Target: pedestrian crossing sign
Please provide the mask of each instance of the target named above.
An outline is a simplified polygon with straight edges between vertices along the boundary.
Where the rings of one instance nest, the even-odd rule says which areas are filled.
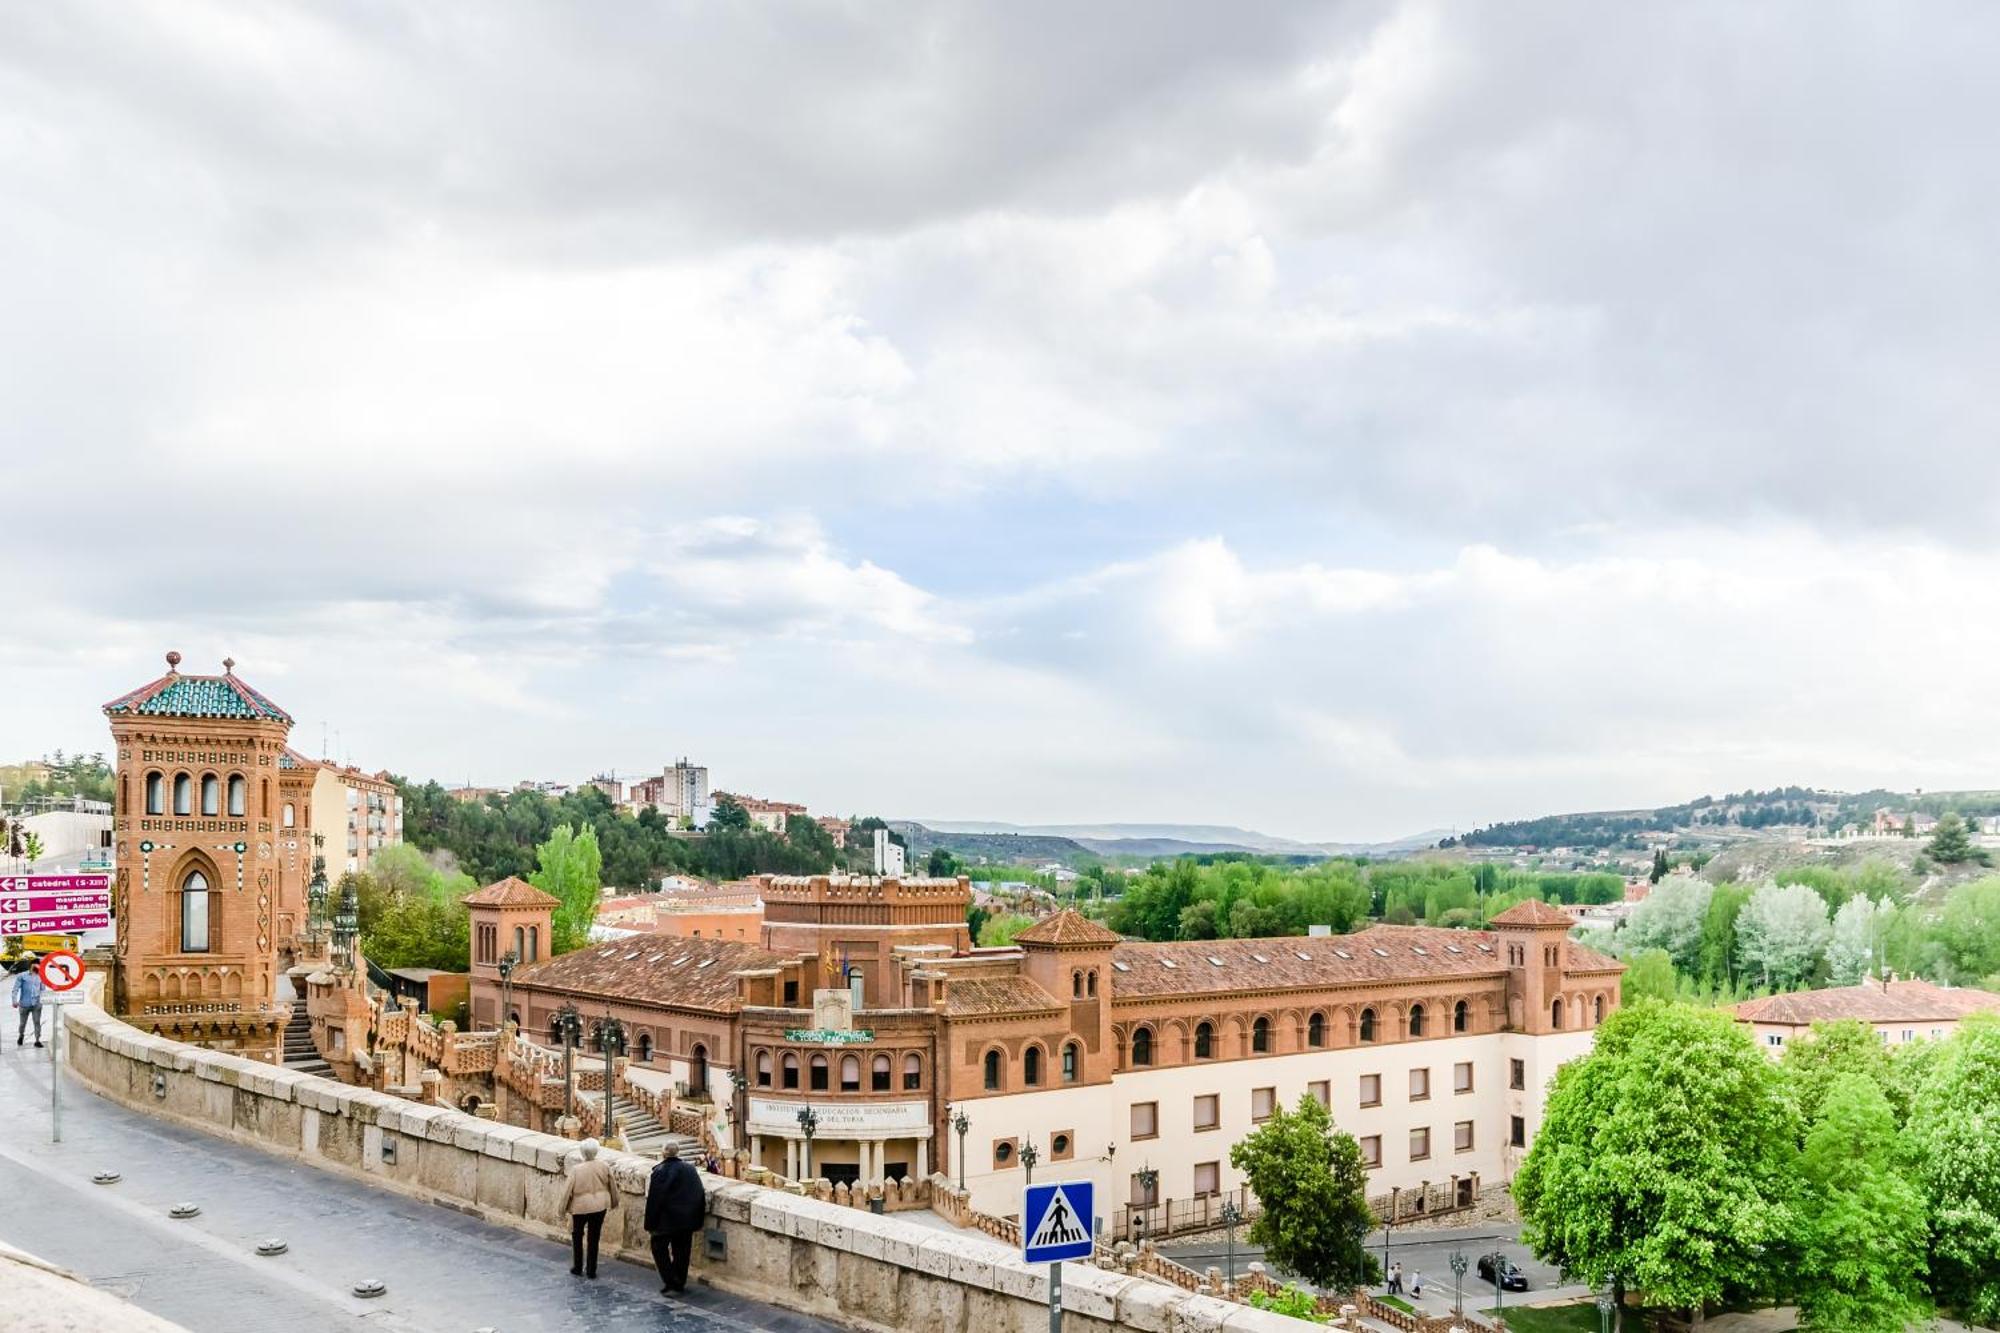
[[[1028,1185],[1022,1213],[1023,1260],[1031,1264],[1090,1258],[1094,1251],[1093,1225],[1094,1211],[1093,1183],[1086,1180]]]

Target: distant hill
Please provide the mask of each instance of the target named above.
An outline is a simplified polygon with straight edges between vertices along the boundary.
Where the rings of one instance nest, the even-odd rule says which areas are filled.
[[[981,856],[994,861],[1059,861],[1069,865],[1079,860],[1130,858],[1143,860],[1172,859],[1180,856],[1235,853],[1314,860],[1335,856],[1396,856],[1435,846],[1448,831],[1433,830],[1382,843],[1308,843],[1232,826],[1167,824],[1093,824],[1021,825],[995,821],[889,821],[908,840],[914,857],[941,845],[962,856]]]
[[[1793,786],[1747,791],[1717,797],[1706,795],[1679,804],[1648,809],[1579,812],[1497,823],[1439,841],[1439,846],[1569,848],[1639,847],[1663,834],[1731,835],[1773,828],[1834,830],[1848,824],[1869,824],[1878,810],[1914,811],[1937,815],[1952,811],[1985,819],[2000,815],[2000,793],[1989,791],[1926,792],[1919,795],[1876,789],[1859,793]]]

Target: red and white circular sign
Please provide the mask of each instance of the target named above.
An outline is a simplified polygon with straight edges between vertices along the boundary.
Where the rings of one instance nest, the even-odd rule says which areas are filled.
[[[67,992],[78,986],[84,978],[85,968],[82,959],[73,952],[59,950],[48,953],[41,957],[37,964],[37,971],[44,985],[55,992]]]

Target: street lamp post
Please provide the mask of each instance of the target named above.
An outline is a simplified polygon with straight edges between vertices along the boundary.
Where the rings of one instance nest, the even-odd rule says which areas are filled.
[[[1455,1309],[1456,1317],[1463,1319],[1463,1296],[1462,1287],[1463,1277],[1468,1267],[1468,1261],[1462,1250],[1454,1249],[1449,1258],[1449,1266],[1454,1275]]]
[[[307,891],[309,910],[308,933],[316,939],[323,934],[327,926],[326,911],[328,891],[324,857],[320,850],[324,842],[324,834],[314,834],[312,839],[315,849],[312,865],[312,875]]]
[[[1141,1193],[1140,1205],[1135,1215],[1137,1238],[1138,1244],[1143,1247],[1145,1239],[1147,1209],[1153,1206],[1156,1196],[1158,1173],[1148,1162],[1136,1173]]]
[[[1221,1216],[1226,1232],[1226,1265],[1225,1276],[1226,1288],[1233,1287],[1234,1277],[1234,1233],[1236,1225],[1242,1220],[1240,1212],[1232,1200],[1224,1200],[1221,1211]]]
[[[801,1180],[812,1180],[811,1165],[812,1142],[818,1126],[818,1118],[812,1107],[806,1106],[798,1112],[797,1120],[804,1138],[804,1155],[801,1170]]]
[[[566,1001],[557,1013],[557,1028],[563,1047],[565,1091],[565,1118],[574,1118],[574,1050],[581,1036],[581,1024],[580,1015],[573,1002]]]
[[[958,1188],[961,1194],[966,1192],[966,1153],[965,1142],[970,1126],[969,1118],[961,1106],[955,1113],[949,1123],[958,1136],[958,1165],[959,1173]]]
[[[1384,1247],[1382,1263],[1383,1277],[1385,1283],[1387,1282],[1390,1268],[1390,1234],[1396,1215],[1400,1191],[1400,1187],[1392,1187],[1388,1213],[1384,1220]]]
[[[498,960],[497,969],[501,983],[501,1004],[498,1027],[503,1036],[506,1034],[511,1000],[511,976],[519,961],[519,953],[510,949]]]
[[[608,1011],[596,1026],[596,1033],[604,1058],[604,1102],[603,1133],[607,1139],[616,1136],[613,1107],[615,1071],[615,1058],[623,1049],[625,1036],[623,1023]]]
[[[1614,1306],[1611,1294],[1608,1290],[1596,1296],[1596,1303],[1600,1316],[1600,1333],[1610,1333],[1612,1315]]]
[[[1495,1311],[1497,1317],[1504,1309],[1503,1256],[1499,1250],[1490,1255],[1492,1278],[1494,1285],[1496,1302]]]

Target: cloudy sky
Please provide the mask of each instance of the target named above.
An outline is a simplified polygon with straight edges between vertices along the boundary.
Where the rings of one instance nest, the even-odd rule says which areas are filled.
[[[638,773],[686,752],[724,787],[895,817],[1231,822],[1302,838],[1370,838],[1557,810],[1662,802],[1755,784],[2000,786],[2000,494],[1997,13],[1989,6],[1755,5],[717,5],[77,3],[19,8],[0,30],[0,431],[6,516],[0,707],[4,758],[107,743],[99,704],[158,673],[168,647],[205,671],[225,657],[297,716],[300,747],[450,782]]]

